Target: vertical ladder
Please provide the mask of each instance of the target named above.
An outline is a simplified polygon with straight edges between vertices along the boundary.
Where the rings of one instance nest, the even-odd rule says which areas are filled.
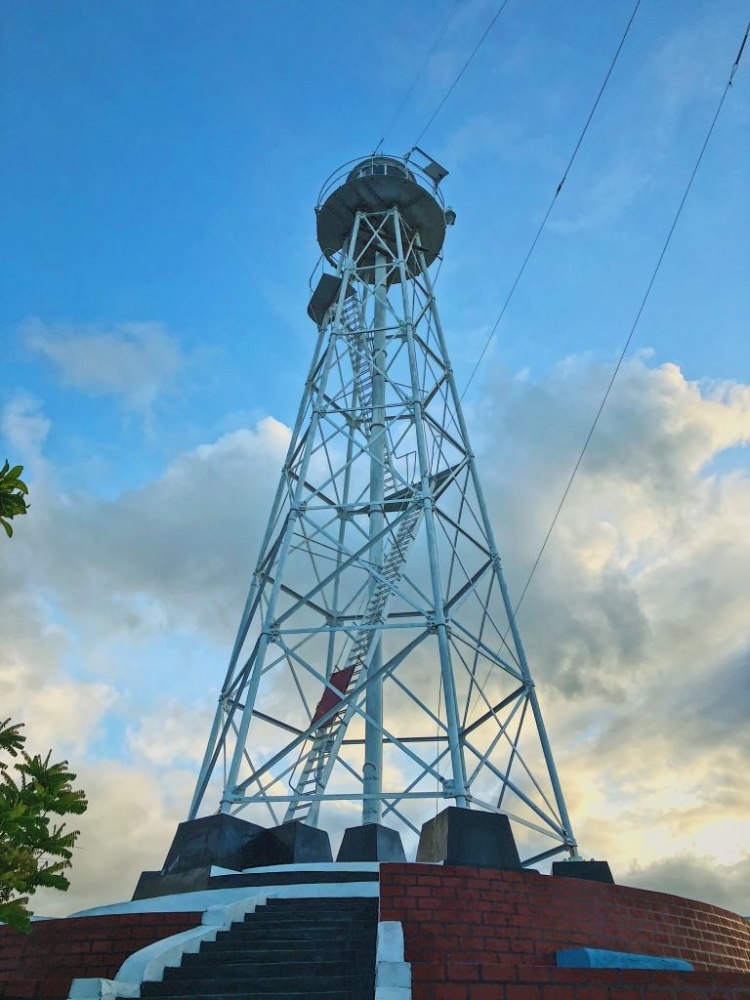
[[[371,417],[373,380],[372,361],[372,335],[370,331],[362,330],[358,297],[353,294],[347,296],[343,304],[341,316],[342,324],[345,328],[355,381],[358,391],[360,419],[369,423]]]
[[[312,725],[343,701],[347,691],[356,687],[367,666],[368,655],[375,639],[378,625],[384,620],[386,607],[395,588],[401,579],[409,550],[416,536],[423,511],[422,503],[412,494],[411,499],[406,501],[407,509],[389,546],[382,568],[381,577],[373,588],[362,616],[360,627],[354,636],[344,668],[334,671],[328,681],[336,691],[326,688],[313,716]],[[319,727],[303,747],[298,763],[290,778],[290,786],[296,795],[287,810],[284,821],[297,820],[305,821],[313,805],[310,796],[324,792],[333,763],[331,759],[338,749],[353,713],[351,703],[347,705]],[[301,764],[302,770],[295,782],[295,776]]]
[[[373,380],[372,357],[372,334],[368,331],[362,331],[358,298],[353,294],[346,297],[341,313],[342,323],[346,329],[354,376],[358,391],[360,418],[369,427],[372,415],[372,398]],[[384,495],[388,496],[396,491],[396,480],[392,462],[386,457],[383,474],[384,480]]]

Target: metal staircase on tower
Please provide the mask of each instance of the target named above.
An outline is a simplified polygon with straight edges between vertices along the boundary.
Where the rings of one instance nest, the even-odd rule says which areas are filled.
[[[327,688],[317,706],[312,722],[320,721],[320,725],[300,756],[301,772],[299,779],[294,780],[294,772],[290,783],[295,795],[285,814],[285,821],[308,819],[313,803],[311,796],[324,791],[330,772],[330,766],[355,710],[356,702],[347,704],[344,709],[331,715],[348,691],[355,690],[368,664],[368,658],[378,626],[383,623],[388,603],[400,580],[422,516],[422,508],[412,492],[412,497],[404,502],[406,511],[391,542],[383,565],[364,611],[360,628],[354,635],[346,665],[330,675]]]

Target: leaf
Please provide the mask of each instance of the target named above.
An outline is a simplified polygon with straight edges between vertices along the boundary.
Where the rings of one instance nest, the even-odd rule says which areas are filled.
[[[13,529],[11,525],[0,515],[0,522],[5,530],[6,533],[9,538],[13,536]]]
[[[23,723],[10,724],[10,718],[6,718],[3,722],[0,722],[0,749],[9,753],[13,757],[18,756],[18,751],[22,749],[25,743],[26,737],[19,732],[23,727]]]
[[[29,933],[31,930],[30,912],[27,907],[28,897],[22,897],[8,902],[0,902],[0,921],[23,933]]]
[[[20,732],[22,725],[0,720],[0,920],[20,930],[28,930],[30,917],[29,899],[40,887],[64,891],[70,886],[65,872],[70,866],[79,831],[67,827],[64,822],[53,823],[53,816],[81,815],[88,807],[84,791],[73,787],[75,776],[69,769],[67,761],[52,762],[50,751],[45,756],[29,754],[25,749],[25,736]],[[1,760],[1,754],[7,754],[12,763]]]

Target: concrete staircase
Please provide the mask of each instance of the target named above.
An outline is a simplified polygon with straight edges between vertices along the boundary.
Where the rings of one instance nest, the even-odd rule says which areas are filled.
[[[214,1000],[275,1000],[282,997],[292,1000],[373,1000],[378,912],[378,900],[363,898],[273,899],[227,931],[220,931],[215,942],[204,942],[199,953],[185,955],[180,967],[166,969],[162,982],[143,983],[141,997],[168,997],[174,1000],[195,1000],[199,997]]]

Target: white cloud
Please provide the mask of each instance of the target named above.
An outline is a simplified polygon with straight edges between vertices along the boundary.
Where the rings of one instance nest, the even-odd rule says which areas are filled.
[[[627,155],[615,161],[596,178],[586,185],[579,198],[573,197],[574,204],[566,203],[567,216],[550,219],[549,228],[556,232],[566,234],[599,229],[614,223],[627,212],[642,193],[647,189],[651,182],[650,172],[639,164],[637,158]],[[575,200],[583,203],[579,208],[575,204]]]
[[[184,807],[170,791],[187,798],[189,791],[186,773],[175,772],[162,776],[117,761],[105,760],[78,767],[78,784],[86,790],[90,807],[82,817],[74,817],[71,826],[81,831],[68,874],[72,886],[66,895],[50,890],[42,890],[33,897],[32,907],[35,913],[47,916],[60,916],[88,907],[132,898],[141,871],[159,869],[165,858],[178,824],[183,818]]]
[[[10,400],[4,408],[0,420],[0,431],[15,454],[24,456],[25,463],[38,458],[40,450],[50,430],[51,423],[43,411],[41,401],[24,394],[19,394]]]
[[[678,853],[710,859],[716,874],[700,885],[724,884],[720,899],[747,910],[750,902],[741,892],[741,880],[725,874],[750,836],[750,800],[739,778],[750,750],[750,640],[746,612],[750,599],[750,544],[745,527],[750,503],[750,480],[738,450],[735,471],[716,472],[715,458],[750,442],[750,387],[729,382],[709,384],[688,382],[674,364],[651,368],[643,357],[625,364],[519,615],[577,833],[584,852],[609,859],[617,877],[637,858],[641,870],[626,876],[636,884],[659,888],[662,859]],[[611,370],[573,357],[536,385],[507,382],[487,399],[481,416],[485,433],[482,458],[495,454],[484,475],[513,592],[518,595],[572,468]],[[697,892],[686,867],[684,892]],[[675,865],[669,874],[676,886],[681,866]]]
[[[674,857],[663,858],[645,867],[634,864],[621,881],[625,884],[640,886],[646,881],[654,890],[681,895],[701,900],[709,899],[716,905],[731,909],[737,906],[737,900],[744,897],[750,903],[747,888],[750,883],[750,855],[732,865],[717,865],[711,856],[698,856],[684,852]],[[750,911],[746,908],[743,915],[747,915]]]
[[[128,727],[127,740],[129,747],[143,760],[159,767],[198,765],[202,758],[209,730],[213,717],[213,706],[206,703],[186,704],[176,698],[168,698],[153,711],[142,714],[135,724]]]
[[[269,417],[252,430],[239,430],[178,457],[158,480],[107,503],[87,496],[38,497],[39,515],[33,526],[33,555],[28,572],[40,583],[53,588],[59,610],[74,617],[89,641],[106,638],[133,641],[175,630],[200,631],[225,643],[234,627],[253,569],[255,547],[269,507],[288,442],[289,429]]]
[[[30,752],[44,754],[52,747],[56,756],[80,756],[97,735],[105,715],[117,703],[118,695],[115,689],[97,679],[72,677],[65,665],[72,647],[70,630],[52,615],[44,597],[30,586],[23,569],[29,549],[25,539],[19,534],[13,538],[13,560],[4,552],[0,565],[0,591],[3,595],[0,608],[0,701],[2,716],[24,723]]]
[[[712,15],[682,24],[652,52],[644,67],[651,92],[659,96],[665,119],[665,125],[674,125],[673,119],[682,112],[709,98],[718,98],[726,81],[723,71],[729,72],[729,61],[740,39],[733,36],[729,23]]]
[[[131,409],[141,412],[147,411],[163,389],[184,368],[185,358],[177,339],[166,331],[162,324],[152,322],[111,324],[107,326],[85,325],[45,324],[36,318],[23,324],[22,331],[27,349],[43,356],[54,365],[65,384],[92,395],[119,395]]]
[[[741,779],[750,746],[747,608],[750,600],[749,478],[741,461],[725,472],[715,458],[750,441],[750,386],[688,382],[674,364],[652,368],[644,355],[625,365],[519,616],[577,834],[586,855],[608,858],[617,877],[657,889],[665,885],[747,912],[740,876],[750,802]],[[62,909],[102,900],[101,881],[113,848],[126,875],[106,891],[129,894],[141,869],[159,867],[178,819],[184,817],[223,669],[288,440],[289,430],[270,418],[180,456],[158,480],[111,502],[54,494],[50,481],[6,572],[3,634],[12,634],[0,675],[16,715],[71,756],[93,801],[71,894]],[[519,593],[611,371],[585,358],[569,358],[540,381],[496,378],[475,414],[479,462],[512,592]],[[108,757],[127,756],[129,765],[89,757],[105,732]]]

